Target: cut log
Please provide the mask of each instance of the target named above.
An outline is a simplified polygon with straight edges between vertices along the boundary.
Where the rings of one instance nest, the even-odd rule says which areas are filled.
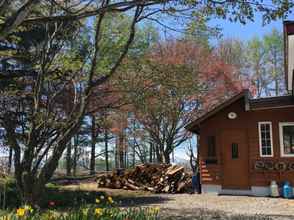
[[[185,187],[186,186],[186,182],[180,182],[178,185],[178,186],[176,190],[178,192],[182,192],[182,191]]]
[[[140,188],[132,184],[127,181],[123,184],[129,189],[134,190],[139,190]]]
[[[167,171],[166,175],[171,176],[175,175],[176,173],[181,172],[184,170],[184,167],[180,167],[174,166],[172,168]]]

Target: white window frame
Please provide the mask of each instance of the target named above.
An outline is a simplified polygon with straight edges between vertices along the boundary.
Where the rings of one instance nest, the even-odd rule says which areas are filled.
[[[281,157],[294,157],[294,154],[285,154],[284,149],[283,133],[283,126],[294,126],[294,122],[281,122],[279,123],[279,127],[280,143],[280,151]]]
[[[262,122],[258,122],[258,126],[259,142],[259,147],[260,157],[272,157],[274,156],[273,145],[273,137],[272,126],[272,122],[270,121],[260,121]],[[270,145],[271,149],[271,154],[269,155],[263,155],[262,152],[262,147],[261,132],[261,126],[262,124],[266,124],[270,125],[270,131],[271,147]]]

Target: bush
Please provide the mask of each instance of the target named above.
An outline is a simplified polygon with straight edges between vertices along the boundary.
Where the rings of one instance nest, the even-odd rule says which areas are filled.
[[[0,178],[0,208],[9,208],[18,207],[21,203],[20,194],[18,193],[15,179],[11,177],[8,177],[4,178]]]
[[[56,207],[60,208],[75,207],[79,207],[83,205],[90,204],[95,204],[95,198],[102,195],[107,196],[103,193],[99,192],[89,192],[78,190],[73,191],[67,190],[60,190],[60,186],[49,182],[46,186],[46,190],[43,194],[39,205],[43,208],[48,208],[49,202],[54,201]],[[0,209],[4,209],[8,208],[10,209],[21,206],[21,202],[20,193],[18,192],[15,179],[11,177],[5,178],[0,178]]]

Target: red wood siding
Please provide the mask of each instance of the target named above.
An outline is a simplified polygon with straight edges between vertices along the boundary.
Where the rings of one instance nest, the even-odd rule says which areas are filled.
[[[223,176],[222,165],[223,165],[222,154],[230,153],[232,152],[222,152],[221,139],[221,132],[225,130],[234,129],[243,129],[247,136],[249,172],[249,182],[250,186],[268,186],[271,180],[283,181],[286,180],[290,181],[293,186],[294,184],[294,171],[259,171],[255,170],[254,165],[256,160],[269,161],[275,161],[294,162],[294,158],[280,158],[279,122],[294,122],[294,107],[275,109],[249,111],[245,111],[245,106],[244,99],[242,98],[216,114],[210,118],[201,123],[200,128],[200,150],[199,148],[202,184],[217,184],[221,185]],[[273,145],[274,157],[270,158],[260,157],[259,146],[259,141],[258,122],[262,121],[272,121],[273,141]],[[207,136],[216,136],[217,160],[217,164],[205,164],[205,160],[207,159]],[[229,112],[234,112],[238,115],[237,119],[231,120],[226,117]]]

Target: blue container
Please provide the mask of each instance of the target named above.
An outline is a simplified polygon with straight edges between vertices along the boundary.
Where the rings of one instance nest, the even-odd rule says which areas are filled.
[[[286,181],[283,186],[283,196],[284,198],[288,198],[288,199],[293,197],[293,190],[289,182],[287,181]]]
[[[192,175],[192,189],[194,193],[196,192],[197,188],[197,175]]]

